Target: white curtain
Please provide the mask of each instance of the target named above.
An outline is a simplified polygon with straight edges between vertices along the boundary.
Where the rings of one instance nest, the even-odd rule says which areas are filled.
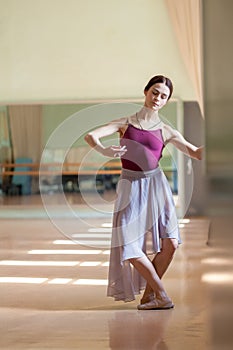
[[[14,106],[10,106],[9,109],[10,124],[11,130],[12,143],[14,160],[19,157],[26,158],[24,157],[31,158],[33,162],[39,162],[41,157],[42,143],[42,106],[36,105],[18,105]]]
[[[14,162],[18,158],[31,158],[33,163],[39,163],[41,158],[42,148],[42,106],[38,105],[18,105],[14,106],[10,106],[9,109],[10,124],[12,144]],[[39,189],[38,176],[33,176],[32,178],[31,189],[32,193],[37,193]]]
[[[165,1],[177,39],[182,57],[195,90],[197,100],[199,104],[203,117],[204,117],[203,88],[203,58],[202,35],[202,0],[165,0]]]
[[[4,106],[0,106],[0,162],[3,163],[7,162],[11,162],[12,153],[11,152],[11,143],[9,129],[8,117],[7,112],[7,108]]]

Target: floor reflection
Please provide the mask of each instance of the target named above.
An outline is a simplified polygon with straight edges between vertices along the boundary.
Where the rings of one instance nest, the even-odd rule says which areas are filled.
[[[114,317],[109,321],[109,343],[110,349],[123,349],[127,350],[132,349],[164,349],[162,350],[169,349],[164,338],[167,327],[172,314],[173,310],[162,310],[158,311],[152,310],[150,311],[126,312],[124,311],[115,313]]]
[[[106,247],[101,248],[79,245],[67,244],[67,240],[50,220],[31,218],[31,211],[28,219],[1,219],[0,234],[1,242],[0,257],[0,348],[6,350],[31,349],[59,349],[102,350],[107,349],[148,350],[153,349],[168,350],[208,350],[210,316],[219,321],[223,308],[223,299],[230,319],[230,306],[231,298],[221,298],[215,294],[216,284],[202,281],[202,275],[212,273],[212,266],[217,273],[220,269],[230,272],[232,268],[231,259],[232,255],[223,254],[221,245],[207,246],[208,220],[195,218],[182,223],[181,232],[183,244],[177,251],[173,262],[164,278],[165,287],[175,304],[174,310],[138,311],[136,307],[139,299],[131,303],[118,303],[106,296],[106,284],[108,268],[109,253]],[[84,232],[84,226],[76,226],[76,221],[60,219],[63,225],[86,240],[87,235],[92,235],[88,238],[98,240],[102,246],[102,240],[109,234],[110,220],[97,217],[88,217],[88,230]],[[217,335],[225,334],[226,326],[221,322],[212,323],[212,336],[219,346]],[[47,279],[39,284],[21,282],[34,282],[36,277]],[[37,204],[29,209],[37,210]],[[220,347],[215,350],[224,349]]]

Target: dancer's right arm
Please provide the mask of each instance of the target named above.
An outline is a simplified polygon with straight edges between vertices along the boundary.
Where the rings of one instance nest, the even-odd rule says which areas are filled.
[[[126,126],[127,124],[127,118],[120,118],[122,119],[115,120],[104,126],[96,129],[88,133],[84,138],[87,143],[93,148],[100,153],[105,156],[112,157],[119,157],[125,154],[128,151],[123,147],[114,145],[107,147],[104,146],[101,142],[101,138],[111,135],[117,132],[121,132]]]

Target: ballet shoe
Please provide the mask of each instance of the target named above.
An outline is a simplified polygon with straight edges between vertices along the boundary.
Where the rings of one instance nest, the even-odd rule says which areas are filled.
[[[157,299],[155,299],[153,300],[143,304],[138,305],[137,308],[139,310],[164,310],[174,308],[174,305],[170,299],[161,300]]]
[[[146,298],[142,298],[140,301],[140,304],[144,304],[149,302],[155,300],[155,295],[153,294],[149,294]]]

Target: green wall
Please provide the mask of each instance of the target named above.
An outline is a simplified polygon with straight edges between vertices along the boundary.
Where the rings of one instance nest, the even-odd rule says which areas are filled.
[[[43,105],[42,113],[43,126],[42,141],[42,145],[45,146],[50,136],[56,128],[68,118],[79,111],[90,106],[91,105],[83,104],[60,104],[56,105]],[[80,139],[72,146],[74,147],[84,144],[84,140]]]
[[[73,115],[90,107],[95,106],[91,104],[58,104],[56,105],[43,105],[42,112],[43,129],[42,134],[42,145],[45,146],[51,135],[56,129],[60,125],[68,118]],[[162,119],[166,122],[170,122],[174,127],[177,127],[177,111],[176,102],[170,102],[165,106],[161,112]],[[125,104],[124,107],[124,112],[129,114],[139,109],[141,105],[137,104]],[[116,116],[114,115],[115,103],[111,110],[111,103],[110,105],[111,113],[109,113],[109,121],[113,119],[118,118],[123,115],[120,114],[119,110],[116,109]],[[101,125],[107,122],[105,114],[101,116],[97,113],[96,117]],[[79,138],[72,146],[75,147],[86,144],[83,138]],[[80,123],[85,123],[85,119],[84,121],[83,118],[80,118]],[[89,129],[89,127],[86,128]]]

